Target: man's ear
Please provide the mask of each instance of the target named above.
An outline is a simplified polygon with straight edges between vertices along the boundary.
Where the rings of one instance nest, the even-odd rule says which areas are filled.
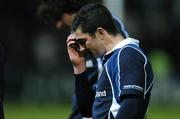
[[[102,27],[98,27],[96,30],[95,36],[100,39],[103,40],[104,38],[105,32],[103,28]]]

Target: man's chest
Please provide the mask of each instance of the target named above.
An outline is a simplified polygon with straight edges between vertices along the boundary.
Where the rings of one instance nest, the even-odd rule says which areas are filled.
[[[110,97],[112,96],[112,88],[109,80],[110,80],[106,71],[105,68],[104,68],[101,73],[98,82],[97,80],[96,89],[96,93],[95,98]]]

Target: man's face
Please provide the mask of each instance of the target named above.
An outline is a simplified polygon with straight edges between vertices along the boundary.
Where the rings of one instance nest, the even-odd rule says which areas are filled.
[[[87,33],[82,33],[81,29],[79,27],[74,34],[75,34],[76,38],[76,40],[80,40],[79,39],[84,41],[85,45],[84,47],[83,45],[81,49],[84,50],[83,48],[85,48],[92,52],[95,57],[101,57],[105,52],[102,41],[95,36],[92,36]]]
[[[74,18],[75,14],[72,14],[64,13],[61,20],[58,20],[55,25],[56,25],[56,29],[57,27],[58,29],[64,27],[62,26],[66,26],[70,27]]]

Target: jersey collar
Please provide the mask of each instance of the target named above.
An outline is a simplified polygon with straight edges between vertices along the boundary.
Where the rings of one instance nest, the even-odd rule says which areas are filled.
[[[111,51],[108,52],[104,55],[107,55],[111,53],[117,49],[121,48],[128,44],[133,44],[137,46],[139,46],[139,40],[138,40],[131,38],[127,38],[125,39],[122,41],[121,41],[114,46]]]

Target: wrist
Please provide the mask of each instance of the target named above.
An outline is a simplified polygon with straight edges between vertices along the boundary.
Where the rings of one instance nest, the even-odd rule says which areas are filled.
[[[86,69],[86,67],[84,63],[83,65],[73,66],[74,74],[77,75],[75,74],[80,74],[84,72]]]

